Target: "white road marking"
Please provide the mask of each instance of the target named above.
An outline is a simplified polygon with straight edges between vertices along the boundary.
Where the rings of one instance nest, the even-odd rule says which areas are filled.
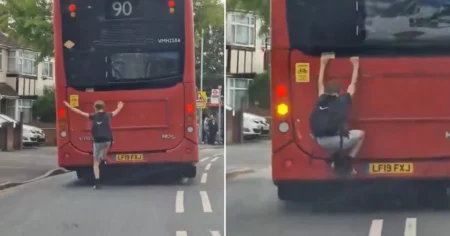
[[[372,220],[372,221],[370,229],[369,234],[368,236],[380,236],[382,235],[382,231],[383,221],[382,219],[381,219]]]
[[[200,191],[201,200],[202,202],[203,210],[205,213],[209,213],[213,211],[212,210],[208,195],[206,191]]]
[[[416,232],[417,232],[416,228],[417,224],[417,219],[415,218],[407,218],[406,220],[405,227],[404,236],[416,236]]]
[[[211,162],[215,162],[216,160],[220,158],[220,156],[216,157],[215,158],[211,160]]]
[[[176,231],[176,236],[187,236],[188,235],[186,231]]]
[[[207,173],[203,173],[201,179],[201,183],[206,183],[207,181]]]
[[[202,159],[199,161],[202,162],[207,160],[211,157],[207,157]]]
[[[210,164],[209,162],[205,168],[206,172],[207,171],[211,168],[211,162]]]
[[[210,231],[211,235],[212,236],[221,236],[220,232],[218,231]]]
[[[224,154],[222,153],[217,153],[219,154],[215,154],[212,156],[220,156]],[[217,231],[213,231],[211,232],[215,232]]]
[[[184,213],[184,191],[177,191],[176,200],[176,213]]]

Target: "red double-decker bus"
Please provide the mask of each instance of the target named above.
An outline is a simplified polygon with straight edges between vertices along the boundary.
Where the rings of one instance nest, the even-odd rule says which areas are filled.
[[[195,177],[198,158],[198,148],[195,106],[196,97],[195,76],[193,4],[191,0],[160,0],[156,1],[122,0],[72,0],[66,1],[54,0],[54,37],[56,81],[57,136],[59,166],[77,172],[79,178],[89,178],[92,174],[92,139],[90,133],[90,121],[66,110],[62,102],[68,100],[74,106],[86,112],[93,112],[93,103],[97,100],[105,101],[107,110],[114,110],[120,100],[126,104],[121,113],[112,120],[114,143],[108,157],[108,166],[147,164],[167,165],[187,177]]]
[[[450,71],[450,35],[448,17],[450,13],[450,6],[443,1],[358,0],[273,0],[271,7],[271,64],[272,110],[274,131],[272,141],[272,170],[273,179],[278,188],[279,198],[283,200],[314,194],[316,189],[324,189],[326,184],[334,184],[346,182],[403,181],[410,183],[424,183],[438,192],[425,192],[430,195],[441,193],[445,194],[445,187],[450,179]],[[320,65],[320,58],[323,52],[332,52],[336,56],[327,66],[325,81],[332,79],[337,80],[345,90],[351,79],[352,67],[349,58],[357,55],[360,59],[359,80],[350,115],[349,128],[365,130],[366,138],[354,166],[359,173],[355,176],[343,179],[335,175],[330,166],[322,159],[328,156],[310,136],[309,117],[318,99],[317,81]]]

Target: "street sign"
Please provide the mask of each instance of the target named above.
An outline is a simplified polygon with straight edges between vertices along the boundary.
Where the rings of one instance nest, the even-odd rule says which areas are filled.
[[[202,109],[206,108],[206,92],[202,91],[201,91],[197,92],[197,94],[196,105],[197,109]]]
[[[220,89],[212,89],[211,92],[211,97],[220,97]]]

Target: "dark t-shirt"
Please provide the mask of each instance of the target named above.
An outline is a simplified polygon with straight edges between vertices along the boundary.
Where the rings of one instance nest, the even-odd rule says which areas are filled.
[[[352,96],[348,93],[345,94],[338,97],[339,98],[329,96],[329,95],[324,94],[320,96],[318,101],[319,107],[322,104],[327,107],[333,112],[335,112],[341,115],[341,119],[342,119],[344,123],[346,123],[348,116],[349,111],[352,101]]]
[[[91,128],[92,136],[94,140],[94,142],[108,142],[113,140],[112,132],[111,129],[110,125],[110,121],[113,116],[113,114],[112,113],[102,112],[96,112],[98,113],[93,113],[89,115],[89,119],[91,120],[92,124]]]

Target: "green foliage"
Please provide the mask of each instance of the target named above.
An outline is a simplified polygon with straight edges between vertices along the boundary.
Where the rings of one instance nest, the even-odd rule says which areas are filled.
[[[236,10],[245,11],[253,13],[260,17],[260,18],[262,22],[262,26],[259,32],[260,36],[264,35],[268,35],[270,27],[270,0],[227,0],[226,2],[227,10],[232,10],[230,9]]]
[[[195,29],[194,27],[196,40],[197,44],[201,38],[202,29],[205,34],[211,27],[216,28],[223,28],[224,22],[224,4],[219,0],[194,0],[194,21]]]
[[[4,0],[0,2],[0,31],[7,33],[9,38],[23,47],[31,49],[40,52],[38,60],[39,61],[46,57],[53,57],[53,43],[52,8],[52,1],[44,0]]]
[[[224,77],[224,32],[223,27],[210,27],[212,28],[204,33],[204,41],[203,74],[203,90],[209,93],[212,88],[216,88],[220,85],[224,86],[223,85]],[[200,84],[201,46],[199,42],[195,47],[196,65],[196,83],[199,90],[200,88]]]
[[[251,104],[259,104],[257,105],[261,108],[267,109],[270,108],[270,72],[268,71],[263,72],[265,73],[258,74],[249,86],[248,92],[249,96],[249,100]]]
[[[53,87],[46,87],[45,86],[43,95],[39,97],[33,106],[33,115],[35,119],[39,118],[40,121],[45,122],[51,123],[55,122],[56,118],[55,97],[55,92]]]

